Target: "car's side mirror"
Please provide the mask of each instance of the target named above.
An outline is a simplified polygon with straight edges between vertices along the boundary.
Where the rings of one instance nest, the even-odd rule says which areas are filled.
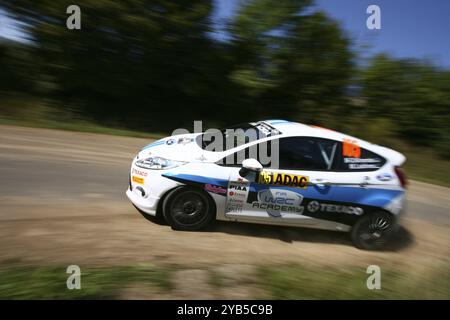
[[[253,180],[254,178],[255,180],[259,173],[263,168],[263,167],[260,162],[255,159],[251,158],[249,159],[245,159],[242,163],[242,167],[239,172],[240,176],[248,179],[247,176],[253,176]]]

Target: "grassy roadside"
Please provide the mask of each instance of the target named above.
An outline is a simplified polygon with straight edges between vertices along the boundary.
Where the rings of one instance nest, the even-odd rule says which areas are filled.
[[[128,287],[138,284],[145,290],[158,291],[166,291],[170,289],[170,284],[169,280],[170,269],[153,268],[138,266],[123,267],[83,268],[81,271],[81,290],[71,290],[67,289],[66,281],[70,275],[66,273],[66,267],[34,266],[8,266],[6,267],[0,267],[0,299],[116,299],[120,298],[123,290]]]
[[[298,265],[286,265],[275,268],[271,267],[262,267],[258,273],[263,282],[263,286],[269,293],[270,298],[275,299],[450,299],[450,276],[445,266],[425,273],[413,274],[406,270],[381,268],[381,290],[367,290],[367,280],[370,275],[362,268],[351,268],[343,270],[327,269],[314,269]]]
[[[406,155],[407,161],[405,164],[405,168],[408,178],[429,183],[450,187],[450,161],[442,159],[431,149],[414,147],[403,144],[399,144],[398,148],[393,147]],[[159,139],[166,135],[162,133],[152,133],[112,128],[102,126],[86,121],[62,121],[38,119],[26,120],[11,119],[0,118],[0,125],[12,125],[30,127],[55,129],[72,131],[85,132],[123,136]]]
[[[249,293],[243,298],[252,299],[407,299],[448,299],[450,295],[450,276],[445,268],[429,269],[427,273],[422,272],[420,276],[408,274],[408,271],[389,269],[382,269],[381,290],[368,290],[366,284],[368,276],[363,268],[349,267],[345,269],[338,269],[297,265],[273,265],[255,267],[250,279],[229,282],[211,268],[205,270],[209,275],[208,283],[198,283],[198,289],[210,285],[211,298],[227,298],[226,292],[239,291]],[[188,269],[173,268],[173,266],[163,267],[142,266],[83,268],[81,275],[81,290],[68,290],[66,286],[67,275],[65,267],[0,266],[0,299],[115,299],[128,298],[127,293],[131,287],[140,291],[139,296],[154,298],[178,298],[176,288],[180,283],[174,283],[175,272]],[[191,298],[195,299],[196,291],[193,289]],[[247,290],[250,286],[259,290]],[[216,295],[221,291],[225,295]]]

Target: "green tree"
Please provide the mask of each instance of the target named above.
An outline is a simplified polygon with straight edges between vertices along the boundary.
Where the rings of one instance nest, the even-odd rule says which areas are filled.
[[[0,64],[1,68],[0,77],[0,92],[4,95],[8,93],[26,92],[33,90],[33,80],[30,75],[30,70],[33,70],[30,53],[27,46],[22,44],[17,43],[10,40],[0,38]]]
[[[445,141],[448,137],[450,101],[450,89],[449,72],[443,71],[424,61],[405,59],[396,60],[383,55],[378,55],[372,59],[369,66],[361,72],[362,95],[366,102],[366,116],[370,118],[375,117],[386,117],[394,120],[396,124],[394,130],[409,141],[428,146],[437,146]]]
[[[336,22],[327,17],[323,12],[307,12],[312,1],[304,0],[256,0],[247,3],[238,13],[230,26],[235,63],[234,69],[230,73],[230,79],[242,88],[249,104],[253,104],[259,115],[273,117],[286,117],[308,122],[320,123],[340,112],[346,105],[345,95],[352,75],[353,64],[349,41]]]
[[[151,1],[135,0],[120,1],[106,0],[91,1],[81,0],[76,3],[81,9],[81,30],[67,30],[66,25],[66,9],[73,1],[31,0],[0,1],[0,5],[16,18],[26,24],[26,31],[32,40],[33,52],[41,66],[42,75],[53,84],[51,96],[61,102],[64,108],[76,108],[100,121],[114,120],[139,126],[163,127],[161,120],[171,117],[174,125],[181,121],[186,121],[191,109],[203,112],[209,96],[208,80],[211,46],[207,33],[210,29],[209,19],[212,6],[210,0],[184,0],[178,1],[156,0]]]

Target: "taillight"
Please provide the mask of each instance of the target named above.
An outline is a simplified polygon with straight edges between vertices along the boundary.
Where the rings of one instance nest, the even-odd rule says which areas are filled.
[[[397,176],[400,182],[402,187],[405,188],[406,188],[408,183],[407,180],[406,175],[402,168],[397,166],[395,166],[394,169]]]

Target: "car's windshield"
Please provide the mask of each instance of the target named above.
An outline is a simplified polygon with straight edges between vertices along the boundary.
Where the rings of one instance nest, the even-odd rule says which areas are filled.
[[[245,123],[231,126],[220,130],[208,130],[204,133],[198,136],[196,140],[197,144],[204,150],[213,151],[221,151],[228,150],[247,143],[268,137],[280,134],[280,131],[264,122],[260,121],[260,122]]]

